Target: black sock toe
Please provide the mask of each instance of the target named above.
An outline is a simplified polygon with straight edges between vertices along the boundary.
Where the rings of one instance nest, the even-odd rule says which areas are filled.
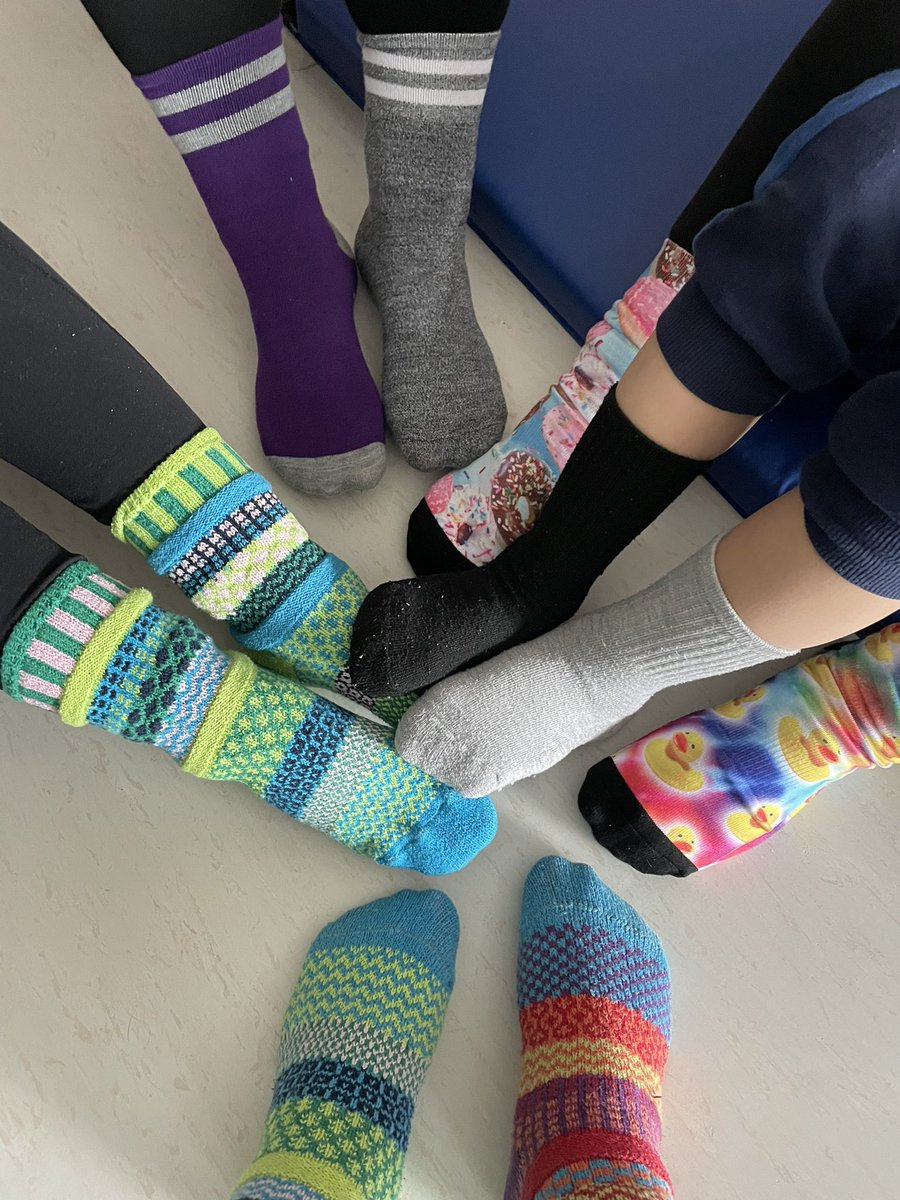
[[[674,846],[648,815],[622,777],[612,758],[606,758],[591,768],[586,776],[578,797],[579,810],[590,826],[595,839],[616,857],[643,873],[684,877],[697,872],[694,864]]]

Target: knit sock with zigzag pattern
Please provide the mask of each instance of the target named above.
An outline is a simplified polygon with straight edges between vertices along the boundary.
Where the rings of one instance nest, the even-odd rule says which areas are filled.
[[[258,663],[309,686],[327,688],[369,708],[394,726],[413,699],[372,700],[354,687],[346,670],[351,629],[367,589],[353,569],[315,542],[269,486],[214,430],[206,428],[166,458],[122,504],[111,522],[114,535],[139,550],[158,574],[168,575],[201,610],[228,622],[232,635]]]
[[[504,1200],[672,1200],[671,1184],[659,1155],[661,1082],[667,1059],[670,1030],[670,981],[665,955],[656,936],[634,910],[606,887],[590,867],[550,856],[537,863],[527,878],[522,905],[518,969],[518,993],[522,1042],[522,1075],[515,1113],[512,1156]]]
[[[398,757],[388,729],[347,712],[290,680],[259,667],[243,654],[224,654],[190,619],[160,610],[145,589],[130,591],[81,559],[67,568],[36,598],[11,631],[2,653],[2,687],[11,697],[54,711],[70,726],[94,725],[134,741],[157,745],[190,773],[206,779],[244,783],[273,806],[382,864],[436,875],[459,869],[492,838],[497,822],[489,800],[469,802]]]
[[[324,929],[312,945],[284,1019],[278,1068],[260,1153],[240,1181],[231,1200],[397,1200],[415,1101],[439,1036],[453,984],[459,925],[454,905],[443,892],[403,892],[350,911]]]

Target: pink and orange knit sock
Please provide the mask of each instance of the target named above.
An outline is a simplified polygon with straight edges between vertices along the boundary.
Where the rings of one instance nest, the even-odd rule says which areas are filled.
[[[658,1152],[661,1138],[660,1097],[671,1027],[669,969],[659,940],[633,909],[608,889],[588,866],[549,856],[534,866],[526,882],[521,917],[518,974],[518,995],[522,1041],[522,1072],[514,1122],[512,1158],[504,1200],[672,1200],[671,1183]]]

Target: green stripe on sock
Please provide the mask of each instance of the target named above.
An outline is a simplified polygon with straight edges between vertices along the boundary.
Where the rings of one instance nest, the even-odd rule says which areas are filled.
[[[154,503],[158,505],[179,525],[183,523],[190,514],[190,510],[166,488],[162,488],[154,498]]]
[[[191,464],[180,472],[182,479],[194,489],[203,502],[209,499],[220,489],[203,474],[197,465]]]

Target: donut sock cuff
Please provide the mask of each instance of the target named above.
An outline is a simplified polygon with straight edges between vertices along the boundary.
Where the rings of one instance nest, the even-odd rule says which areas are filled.
[[[579,811],[590,827],[595,840],[616,857],[644,874],[687,877],[699,869],[670,841],[649,816],[620,774],[612,758],[605,758],[590,768],[581,787],[578,798]]]

